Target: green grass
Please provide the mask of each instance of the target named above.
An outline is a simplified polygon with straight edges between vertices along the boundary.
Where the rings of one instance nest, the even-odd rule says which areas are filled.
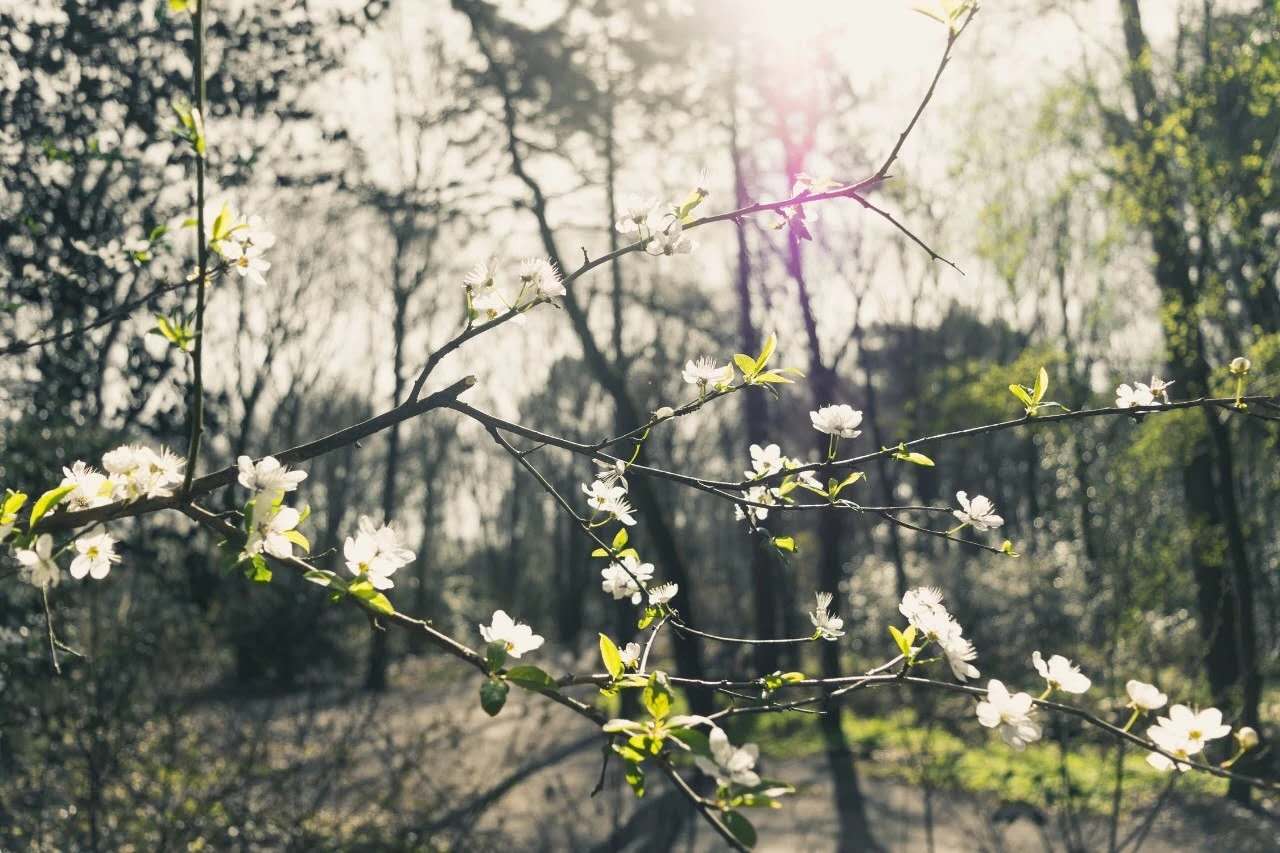
[[[1018,752],[1004,744],[997,735],[974,722],[958,735],[939,727],[922,724],[913,710],[905,709],[886,716],[844,716],[844,728],[855,752],[866,757],[858,764],[861,771],[875,777],[1030,802],[1050,808],[1061,800],[1066,790],[1058,744],[1040,742]],[[1101,814],[1109,810],[1114,781],[1114,750],[1078,739],[1069,743],[1066,767],[1077,809]],[[808,716],[761,715],[750,734],[767,756],[792,758],[816,755],[823,751],[822,737],[816,718]],[[1149,767],[1140,748],[1130,746],[1125,755],[1124,793],[1126,802],[1157,797],[1169,778]],[[1226,781],[1192,771],[1178,781],[1181,794],[1221,795],[1226,790]]]

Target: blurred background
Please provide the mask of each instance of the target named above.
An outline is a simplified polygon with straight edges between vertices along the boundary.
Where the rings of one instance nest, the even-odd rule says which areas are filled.
[[[756,351],[769,331],[780,337],[778,361],[808,373],[779,400],[743,393],[653,435],[644,457],[667,468],[738,480],[753,442],[811,459],[826,451],[806,412],[825,402],[849,402],[867,414],[860,450],[1021,414],[1006,388],[1048,367],[1051,397],[1073,408],[1110,403],[1119,382],[1172,379],[1175,398],[1234,393],[1226,361],[1252,358],[1251,393],[1280,392],[1280,153],[1280,4],[1270,0],[1012,0],[987,3],[957,46],[933,100],[874,199],[965,272],[935,262],[888,223],[849,201],[809,207],[812,241],[760,218],[699,228],[692,256],[630,256],[574,282],[564,310],[542,309],[448,358],[430,386],[476,374],[467,402],[547,432],[598,440],[688,397],[679,369],[691,357]],[[930,85],[947,29],[898,0],[652,2],[611,0],[209,0],[207,129],[212,197],[262,217],[277,236],[266,288],[229,275],[211,291],[206,340],[207,470],[308,440],[391,407],[428,354],[462,325],[464,272],[487,257],[547,256],[569,269],[620,244],[611,227],[626,196],[679,199],[701,183],[710,213],[787,195],[799,173],[857,181],[879,167]],[[60,637],[80,653],[52,674],[39,596],[7,566],[0,604],[0,847],[13,850],[716,849],[685,804],[658,783],[637,802],[610,763],[599,796],[600,738],[564,709],[518,697],[492,722],[477,708],[475,676],[289,578],[251,585],[185,519],[159,515],[117,525],[125,559],[104,583],[66,581],[51,594]],[[1265,744],[1237,767],[1273,778],[1277,664],[1280,479],[1274,423],[1195,410],[1142,420],[1109,418],[1009,431],[929,448],[937,468],[871,465],[854,499],[871,504],[949,503],[959,489],[993,498],[1022,557],[1009,560],[858,517],[768,519],[800,545],[786,563],[760,550],[726,504],[664,481],[631,480],[641,518],[632,538],[660,577],[679,581],[685,620],[708,630],[759,636],[805,635],[813,589],[835,587],[850,635],[841,645],[748,648],[663,639],[654,654],[683,675],[867,669],[892,654],[885,629],[905,588],[936,584],[978,648],[982,674],[1036,693],[1031,651],[1070,655],[1095,681],[1085,703],[1119,721],[1128,677],[1259,728]],[[191,19],[160,0],[0,0],[0,348],[89,322],[191,269],[194,180],[171,103],[190,91]],[[1277,849],[1274,799],[1192,773],[1176,784],[1067,719],[1052,720],[1043,742],[1017,754],[975,724],[968,699],[894,688],[857,694],[843,715],[749,716],[732,736],[763,743],[763,766],[801,788],[783,810],[758,817],[763,850]],[[395,605],[478,644],[477,623],[501,606],[549,639],[536,661],[551,671],[597,670],[595,632],[634,640],[635,611],[603,595],[587,539],[475,424],[443,410],[311,462],[301,491],[320,565],[341,568],[339,547],[363,513],[393,520],[418,557],[396,576]],[[152,333],[154,314],[191,310],[181,288],[89,333],[0,358],[0,485],[39,493],[68,465],[130,440],[183,449],[189,364]],[[547,448],[530,457],[564,494],[595,476],[587,461]],[[156,225],[173,226],[138,255]]]

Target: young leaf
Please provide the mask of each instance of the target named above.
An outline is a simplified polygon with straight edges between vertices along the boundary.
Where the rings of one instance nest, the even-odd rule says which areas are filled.
[[[76,488],[75,484],[70,484],[57,487],[42,494],[33,506],[30,517],[29,529],[33,528],[40,519]]]
[[[758,372],[756,365],[756,360],[751,357],[744,354],[738,353],[733,356],[733,360],[746,379],[751,380]]]
[[[495,716],[503,709],[510,687],[503,681],[495,677],[490,677],[481,684],[480,691],[481,708],[490,716]]]
[[[638,799],[645,795],[645,778],[644,771],[638,763],[629,763],[624,775],[625,780],[632,789]]]
[[[896,644],[900,652],[904,656],[910,656],[911,648],[911,644],[906,635],[894,626],[890,625],[888,629]],[[908,632],[912,631],[909,627]]]
[[[1049,381],[1047,372],[1045,368],[1041,366],[1038,373],[1032,392],[1033,405],[1038,404],[1042,401],[1047,391]]]
[[[751,822],[737,811],[727,811],[722,815],[722,820],[726,827],[739,843],[748,848],[754,848],[757,841],[756,831]]]
[[[283,534],[287,539],[302,549],[305,553],[310,553],[310,544],[305,535],[295,529],[287,531]]]
[[[1035,404],[1032,399],[1031,395],[1026,388],[1017,384],[1012,384],[1008,386],[1010,392],[1028,409],[1034,408]]]
[[[622,526],[615,535],[612,541],[611,546],[614,551],[616,551],[624,547],[628,541],[628,533],[626,528]]]
[[[777,339],[775,333],[770,333],[763,345],[761,353],[755,361],[755,373],[761,372],[776,348]]]
[[[612,678],[618,678],[625,670],[617,645],[607,635],[599,633],[599,647],[604,666]]]
[[[893,455],[895,459],[926,467],[934,467],[935,463],[930,457],[918,452],[898,452]]]
[[[773,545],[780,550],[792,553],[796,553],[798,549],[793,536],[777,536],[771,540]]]
[[[249,580],[256,583],[268,583],[272,580],[273,574],[268,565],[264,557],[260,554],[254,554],[250,561],[250,566],[246,574]]]
[[[533,665],[526,664],[514,667],[507,671],[505,676],[507,680],[525,689],[535,691],[554,691],[558,688],[555,680],[547,673],[538,667]]]
[[[671,706],[671,694],[665,683],[659,677],[659,673],[654,673],[650,678],[642,694],[642,701],[645,707],[655,720],[661,720],[666,718],[670,712]]]
[[[495,641],[488,644],[485,651],[485,659],[490,672],[497,672],[503,665],[506,661],[508,656],[508,650],[505,643],[499,641]]]

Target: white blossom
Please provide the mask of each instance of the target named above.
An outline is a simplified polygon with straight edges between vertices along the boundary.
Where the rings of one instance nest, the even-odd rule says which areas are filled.
[[[956,679],[963,682],[970,678],[976,678],[980,676],[980,671],[970,663],[978,657],[976,650],[971,642],[962,636],[959,630],[959,626],[955,625],[956,630],[946,635],[939,637],[938,643]]]
[[[1255,729],[1249,726],[1245,726],[1238,729],[1235,736],[1238,745],[1241,751],[1247,751],[1256,747],[1260,741],[1259,735]]]
[[[810,412],[811,423],[814,429],[822,433],[848,439],[856,438],[862,433],[858,428],[863,420],[863,413],[846,404],[824,406],[815,411]]]
[[[70,565],[70,575],[76,579],[81,579],[88,575],[95,580],[101,580],[107,576],[112,564],[118,563],[121,558],[115,552],[116,540],[108,533],[104,532],[98,535],[82,537],[76,540],[75,547],[78,553]]]
[[[488,643],[502,643],[512,658],[520,658],[523,654],[537,649],[544,644],[544,637],[533,633],[531,627],[522,623],[517,623],[504,611],[500,609],[493,612],[490,626],[480,625],[479,629],[484,640]]]
[[[276,235],[266,229],[264,220],[260,216],[251,215],[248,219],[244,229],[240,235],[242,242],[262,250],[271,248],[276,242]]]
[[[635,524],[634,511],[626,496],[626,489],[622,486],[612,485],[597,479],[589,486],[583,484],[582,489],[588,498],[587,503],[595,512],[602,512],[612,516],[625,525],[630,526]]]
[[[238,481],[240,485],[256,494],[278,496],[286,492],[295,490],[300,482],[308,477],[306,471],[291,471],[272,456],[267,456],[256,463],[248,456],[240,455],[237,461],[239,472]]]
[[[638,642],[628,642],[624,647],[619,649],[619,656],[622,663],[625,668],[633,668],[638,666],[642,652],[642,648]]]
[[[683,233],[683,225],[673,218],[671,222],[664,228],[650,226],[652,236],[645,248],[646,252],[653,255],[666,256],[691,253],[694,247],[693,242]]]
[[[745,472],[748,477],[754,478],[768,476],[780,472],[788,460],[782,454],[778,444],[770,444],[764,447],[757,444],[752,444],[749,449],[752,462],[752,470]]]
[[[1156,770],[1166,772],[1173,769],[1183,772],[1191,769],[1191,765],[1184,762],[1201,750],[1202,744],[1198,745],[1192,742],[1179,732],[1171,728],[1156,725],[1149,728],[1147,734],[1149,739],[1158,747],[1174,756],[1174,758],[1155,752],[1150,752],[1146,758],[1147,763]]]
[[[496,257],[492,257],[486,261],[477,264],[463,277],[463,285],[474,290],[493,288],[498,284],[499,261]]]
[[[809,613],[809,617],[815,628],[817,634],[823,639],[833,641],[844,635],[843,624],[843,619],[830,613],[830,606],[833,600],[833,595],[829,592],[815,592],[816,606],[814,610]]]
[[[263,249],[255,245],[249,245],[233,240],[223,240],[220,252],[224,258],[241,277],[245,277],[255,284],[262,286],[266,285],[265,273],[270,270],[271,264],[263,256]]]
[[[1155,398],[1150,387],[1141,383],[1135,383],[1132,387],[1127,383],[1116,387],[1116,408],[1129,408],[1137,406],[1148,406],[1154,404]]]
[[[1154,685],[1131,679],[1126,682],[1126,692],[1130,699],[1129,706],[1136,709],[1148,712],[1164,707],[1169,698]]]
[[[1157,725],[1152,728],[1160,728],[1172,733],[1173,737],[1185,740],[1192,755],[1200,751],[1208,741],[1227,736],[1232,728],[1222,722],[1222,714],[1219,709],[1210,707],[1198,712],[1193,711],[1185,705],[1176,704],[1170,707],[1168,716],[1159,717]]]
[[[394,584],[390,577],[397,569],[413,560],[416,556],[414,552],[402,546],[396,533],[389,525],[376,526],[368,516],[361,516],[356,537],[347,537],[344,544],[344,555],[348,569],[354,576],[366,576],[375,589],[382,590],[393,588]]]
[[[57,585],[60,579],[60,571],[53,557],[53,542],[51,534],[42,534],[37,537],[31,549],[18,549],[14,555],[21,565],[24,579],[31,584],[42,589]]]
[[[1064,656],[1055,654],[1046,662],[1038,649],[1031,657],[1037,671],[1046,681],[1050,689],[1060,689],[1071,694],[1082,694],[1090,688],[1091,680],[1082,673],[1080,669]]]
[[[109,473],[114,497],[124,499],[167,497],[172,495],[172,489],[183,481],[182,470],[185,460],[163,447],[157,452],[141,445],[124,445],[103,455],[103,467]]]
[[[997,728],[1006,743],[1018,750],[1039,739],[1041,735],[1040,727],[1032,718],[1034,707],[1032,698],[1025,692],[1010,694],[1004,684],[998,680],[992,679],[988,684],[986,698],[978,703],[976,713],[980,724],[989,728]]]
[[[655,207],[658,203],[657,199],[634,196],[627,196],[620,201],[617,211],[619,218],[615,224],[615,228],[620,234],[637,240],[642,236],[642,232],[652,216],[656,215]]]
[[[1196,713],[1185,705],[1172,705],[1168,716],[1159,717],[1157,724],[1150,727],[1147,732],[1148,737],[1155,745],[1174,756],[1173,758],[1152,751],[1145,760],[1155,769],[1165,771],[1176,769],[1181,773],[1191,768],[1179,758],[1185,760],[1202,752],[1207,741],[1223,737],[1230,733],[1231,727],[1222,723],[1222,714],[1217,708],[1209,708]]]
[[[964,524],[970,524],[975,530],[982,531],[999,527],[1004,523],[1003,518],[996,513],[994,505],[991,500],[981,495],[976,495],[970,500],[964,490],[956,493],[957,501],[961,505],[961,510],[953,510],[953,515]]]
[[[678,585],[672,582],[668,582],[648,589],[649,601],[651,605],[664,605],[670,602],[674,598],[678,591]]]
[[[300,513],[292,507],[275,505],[266,495],[254,501],[249,532],[244,548],[243,556],[251,556],[265,552],[270,555],[282,559],[287,559],[293,555],[292,549],[293,543],[287,534],[295,529],[300,520]]]
[[[924,639],[936,643],[943,653],[955,677],[962,682],[980,676],[980,671],[970,663],[978,656],[972,644],[963,635],[963,629],[944,606],[942,593],[937,588],[921,587],[906,591],[898,609],[917,630]]]
[[[82,461],[75,461],[72,466],[63,468],[64,477],[60,485],[65,486],[71,485],[75,488],[64,498],[64,504],[69,511],[82,510],[107,504],[112,501],[113,488],[107,476],[99,472]]]
[[[753,787],[760,784],[760,778],[754,770],[759,751],[757,744],[747,743],[740,747],[735,747],[731,745],[725,732],[721,728],[712,726],[709,736],[711,757],[699,756],[694,757],[697,765],[704,773],[715,778],[719,785],[737,784],[746,787]]]
[[[610,487],[620,487],[625,490],[629,487],[625,477],[626,467],[626,462],[620,458],[611,462],[596,459],[592,461],[598,469],[596,477],[596,481]]]
[[[643,598],[643,591],[641,584],[647,585],[654,572],[654,566],[649,563],[641,563],[637,557],[631,554],[625,554],[617,562],[612,562],[601,571],[603,592],[610,594],[616,600],[630,597],[632,604],[639,604]]]
[[[1174,384],[1174,381],[1165,381],[1153,376],[1150,383],[1147,387],[1152,396],[1165,404],[1169,403],[1168,390]]]
[[[708,386],[716,386],[730,383],[734,376],[734,370],[732,364],[717,365],[715,359],[709,356],[702,356],[697,359],[687,361],[682,373],[682,378],[686,383],[699,386],[700,390],[704,390]]]
[[[761,521],[767,518],[769,511],[766,506],[776,505],[777,502],[773,491],[763,486],[753,486],[742,493],[743,498],[751,503],[746,505],[735,503],[735,519],[740,520],[751,518],[757,521]]]
[[[519,274],[522,284],[535,290],[538,296],[548,299],[565,295],[566,289],[559,274],[549,260],[544,258],[530,258],[522,262]]]

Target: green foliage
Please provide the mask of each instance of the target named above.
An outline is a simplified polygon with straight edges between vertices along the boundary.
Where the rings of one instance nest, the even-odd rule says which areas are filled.
[[[490,716],[495,716],[501,711],[505,704],[509,690],[507,683],[497,676],[491,676],[482,682],[480,688],[480,701],[482,709]]]
[[[605,668],[612,678],[616,679],[622,675],[625,669],[617,646],[607,635],[599,633],[599,648]]]
[[[29,521],[29,529],[33,529],[39,520],[71,493],[77,487],[73,484],[56,487],[45,492],[37,499],[32,508]],[[16,505],[20,507],[26,496],[20,502],[11,496],[6,499],[5,509],[7,513],[10,500],[16,501]]]

